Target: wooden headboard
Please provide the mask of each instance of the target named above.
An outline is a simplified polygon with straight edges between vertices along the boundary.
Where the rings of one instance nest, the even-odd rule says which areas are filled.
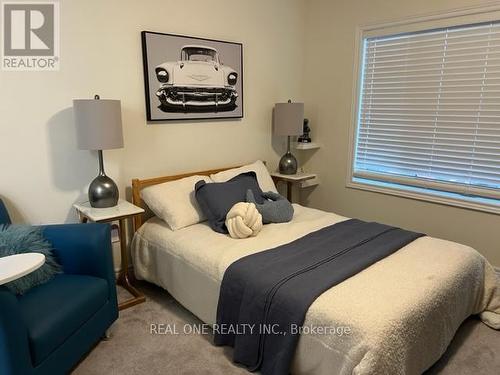
[[[132,203],[137,206],[147,209],[147,205],[145,203],[142,199],[140,193],[143,188],[170,181],[178,180],[187,177],[195,175],[203,175],[207,176],[213,174],[238,167],[238,166],[229,167],[200,171],[168,176],[159,177],[147,179],[132,179]],[[144,222],[146,213],[135,216],[133,226],[134,232],[138,230]]]

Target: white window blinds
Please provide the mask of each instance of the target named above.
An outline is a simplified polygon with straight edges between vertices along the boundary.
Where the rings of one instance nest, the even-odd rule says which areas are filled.
[[[405,34],[364,39],[362,78],[353,176],[357,177],[404,184],[484,197],[500,198],[500,23],[495,22]]]

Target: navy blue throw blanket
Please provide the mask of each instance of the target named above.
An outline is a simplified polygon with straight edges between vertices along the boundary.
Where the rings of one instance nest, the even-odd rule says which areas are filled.
[[[307,310],[317,297],[327,290],[424,235],[377,223],[370,223],[352,219],[318,230],[294,241],[276,248],[247,256],[231,264],[224,274],[218,304],[217,323],[214,329],[216,345],[234,346],[233,360],[244,365],[251,371],[260,370],[263,375],[288,375],[299,336],[297,328],[303,324]]]

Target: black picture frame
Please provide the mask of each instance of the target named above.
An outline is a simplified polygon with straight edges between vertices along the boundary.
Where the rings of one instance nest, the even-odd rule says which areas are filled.
[[[243,72],[243,43],[198,37],[149,31],[141,31],[142,52],[145,95],[146,113],[148,122],[190,121],[203,120],[240,119],[244,117]],[[151,97],[156,97],[156,91],[161,89],[161,84],[155,77],[156,81],[151,82],[153,75],[152,71],[159,61],[153,61],[151,50],[152,46],[148,45],[148,37],[152,36],[170,38],[170,41],[177,38],[183,44],[187,41],[192,41],[191,45],[199,45],[214,49],[219,53],[219,48],[222,46],[225,50],[234,49],[234,55],[231,55],[232,60],[239,59],[236,68],[220,64],[219,69],[234,71],[237,73],[237,82],[233,88],[237,93],[237,97],[234,101],[235,108],[232,110],[227,109],[210,111],[208,110],[195,110],[193,111],[176,109],[168,112],[162,109],[163,105],[161,100],[153,101]],[[165,64],[173,63],[176,61],[170,61],[166,60]],[[181,51],[176,51],[180,55]],[[170,54],[174,53],[172,50]],[[224,55],[222,59],[224,62]]]

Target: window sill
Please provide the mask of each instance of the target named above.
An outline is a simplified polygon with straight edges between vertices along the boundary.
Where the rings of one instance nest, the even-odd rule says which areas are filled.
[[[440,191],[418,187],[414,187],[400,184],[383,182],[379,181],[355,177],[353,177],[351,182],[349,180],[346,187],[351,188],[392,195],[447,205],[491,213],[500,214],[500,200],[476,197],[469,197],[454,193]]]

